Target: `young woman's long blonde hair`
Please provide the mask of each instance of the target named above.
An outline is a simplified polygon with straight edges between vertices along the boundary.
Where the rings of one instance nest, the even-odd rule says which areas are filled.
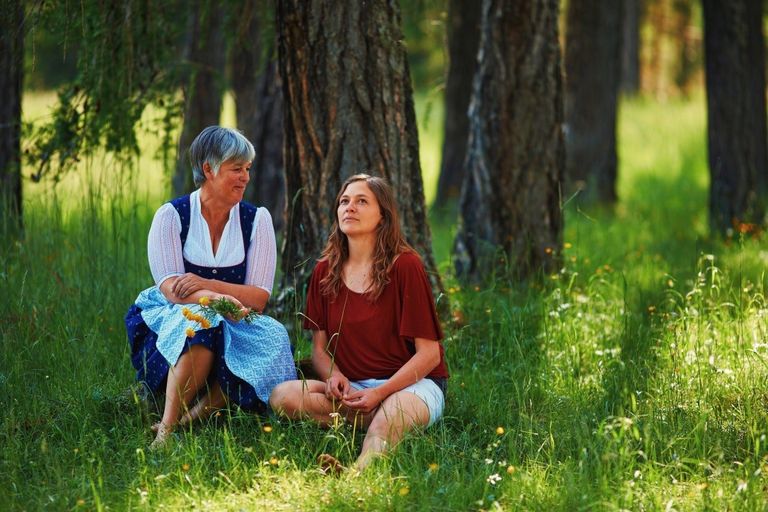
[[[338,221],[338,209],[342,195],[350,184],[359,181],[365,181],[379,204],[381,220],[376,230],[376,239],[372,267],[371,285],[366,293],[372,302],[377,300],[384,288],[389,282],[389,271],[396,257],[403,252],[415,252],[402,235],[396,201],[391,188],[384,179],[364,174],[350,176],[343,184],[334,204],[334,221],[328,241],[322,253],[321,259],[328,261],[329,271],[321,281],[321,293],[336,298],[341,287],[343,265],[349,255],[348,238],[340,229]]]

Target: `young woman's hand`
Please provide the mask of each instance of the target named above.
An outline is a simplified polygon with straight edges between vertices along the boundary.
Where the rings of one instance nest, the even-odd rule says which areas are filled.
[[[343,399],[349,393],[350,387],[349,381],[342,373],[333,373],[326,381],[326,397],[330,399]]]
[[[370,412],[378,407],[385,398],[377,388],[368,388],[349,393],[342,401],[343,405],[350,409],[366,413]]]

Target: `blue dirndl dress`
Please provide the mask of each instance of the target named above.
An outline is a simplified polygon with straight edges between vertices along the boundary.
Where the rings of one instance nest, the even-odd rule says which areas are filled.
[[[141,292],[126,314],[125,321],[131,352],[132,364],[136,370],[137,381],[142,382],[153,392],[164,392],[169,370],[192,345],[201,344],[216,354],[208,384],[218,381],[231,402],[246,410],[265,414],[271,390],[280,382],[296,379],[296,371],[287,331],[281,323],[265,315],[259,315],[254,322],[233,322],[217,315],[208,329],[202,329],[199,324],[187,320],[182,313],[184,306],[196,314],[200,306],[193,304],[175,304],[168,301],[156,285]],[[240,264],[230,267],[209,268],[197,266],[184,259],[185,270],[205,278],[240,284],[245,282],[247,253],[250,245],[250,238],[257,209],[242,201],[239,208],[245,258]],[[185,245],[190,223],[190,199],[188,195],[171,201],[181,220],[181,246]],[[195,335],[188,339],[186,331],[190,326],[196,330]]]

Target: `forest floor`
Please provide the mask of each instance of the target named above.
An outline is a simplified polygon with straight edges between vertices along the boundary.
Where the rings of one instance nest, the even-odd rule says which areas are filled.
[[[150,285],[145,244],[152,213],[164,198],[168,177],[153,159],[152,139],[144,139],[142,156],[132,172],[115,172],[108,158],[93,159],[58,185],[25,183],[25,239],[0,245],[0,288],[6,301],[0,308],[0,508],[15,510],[120,510],[124,509],[287,510],[764,510],[768,505],[768,307],[765,297],[768,250],[762,237],[736,233],[724,240],[708,235],[705,111],[702,97],[660,104],[642,99],[623,102],[621,110],[619,202],[611,212],[580,205],[578,197],[565,199],[566,226],[560,271],[521,283],[498,280],[489,288],[461,287],[452,274],[449,254],[456,222],[444,215],[432,222],[435,251],[448,291],[445,297],[460,321],[446,325],[445,349],[451,373],[445,418],[429,430],[410,435],[398,448],[359,477],[326,478],[317,470],[317,455],[327,451],[349,464],[360,449],[361,433],[346,423],[327,430],[229,410],[178,434],[169,451],[149,452],[151,414],[135,396],[122,316],[141,289]],[[420,104],[426,194],[432,200],[439,154],[439,112]],[[43,115],[45,96],[25,107],[28,116]],[[308,350],[307,334],[294,331],[292,339],[301,354]]]

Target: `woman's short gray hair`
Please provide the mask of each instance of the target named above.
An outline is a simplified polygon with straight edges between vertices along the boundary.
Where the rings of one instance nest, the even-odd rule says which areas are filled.
[[[239,130],[217,126],[208,126],[193,141],[189,149],[189,157],[192,168],[194,183],[198,188],[206,180],[203,170],[203,165],[207,162],[210,166],[213,173],[217,174],[222,163],[230,160],[252,162],[255,156],[255,150],[251,143]]]

